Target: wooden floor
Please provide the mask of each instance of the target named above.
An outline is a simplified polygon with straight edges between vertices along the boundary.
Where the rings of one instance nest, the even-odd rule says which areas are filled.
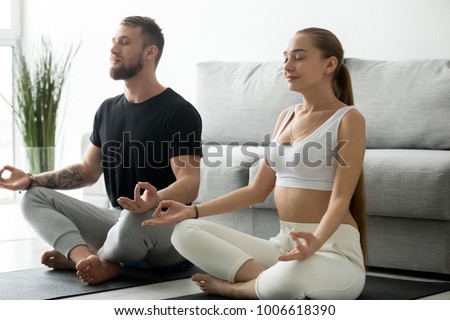
[[[26,223],[22,218],[16,203],[0,204],[0,210],[2,217],[2,222],[0,225],[0,254],[2,261],[0,265],[0,272],[6,272],[41,267],[40,261],[40,257],[43,252],[51,248],[36,236],[34,232]],[[111,291],[68,298],[70,300],[156,300],[197,293],[201,292],[197,286],[188,279],[179,280],[150,285]],[[425,298],[435,300],[450,300],[450,291]],[[413,278],[410,276],[391,275],[382,273],[383,276],[398,278],[405,278],[423,280],[423,278]]]

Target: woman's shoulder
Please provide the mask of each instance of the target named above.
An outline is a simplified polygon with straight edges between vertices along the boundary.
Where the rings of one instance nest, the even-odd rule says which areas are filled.
[[[342,132],[343,131],[349,132],[356,131],[365,131],[365,120],[364,116],[356,107],[352,106],[344,115],[341,120],[340,127]]]
[[[295,110],[300,104],[294,104],[296,105],[291,105],[287,107],[284,108],[281,112],[278,117],[278,123],[279,123],[285,119],[287,115]]]
[[[299,105],[292,105],[283,109],[279,115],[274,129],[274,134],[278,131],[281,125],[288,115],[291,112]]]
[[[349,105],[348,110],[345,114],[342,119],[342,121],[354,123],[352,122],[360,122],[364,123],[365,121],[364,115],[354,106],[350,106]]]

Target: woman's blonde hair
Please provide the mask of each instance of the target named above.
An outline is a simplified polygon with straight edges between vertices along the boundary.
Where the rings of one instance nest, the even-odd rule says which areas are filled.
[[[325,29],[317,28],[307,28],[299,31],[295,34],[304,34],[310,36],[313,42],[315,47],[322,51],[322,58],[328,58],[333,56],[337,59],[338,63],[333,75],[333,90],[337,98],[345,104],[350,106],[354,105],[352,85],[350,73],[347,67],[344,63],[344,51],[342,45],[337,37],[331,32]],[[349,209],[358,226],[360,234],[360,240],[365,259],[367,250],[366,245],[366,203],[364,177],[362,170],[352,198],[349,207]]]

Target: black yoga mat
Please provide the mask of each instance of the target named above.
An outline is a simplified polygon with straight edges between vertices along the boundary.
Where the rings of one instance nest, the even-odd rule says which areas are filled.
[[[411,300],[423,298],[432,295],[448,291],[450,291],[450,282],[439,282],[421,281],[398,279],[375,276],[367,276],[365,287],[361,295],[358,299],[363,300]]]
[[[413,300],[448,291],[450,291],[450,282],[438,282],[422,281],[398,279],[379,276],[368,275],[366,278],[366,283],[363,291],[358,300]],[[170,299],[171,300],[222,300],[227,298],[218,296],[208,295],[202,293],[183,296]]]
[[[56,299],[139,286],[173,280],[188,278],[193,274],[202,271],[197,268],[191,266],[168,271],[162,271],[128,267],[124,268],[123,274],[119,277],[98,285],[91,286],[83,284],[71,270],[50,270],[46,268],[40,268],[0,273],[0,300],[33,300]],[[439,282],[417,281],[390,278],[378,276],[368,275],[365,288],[359,299],[366,300],[405,300],[416,299],[443,292],[450,291],[450,282]],[[211,296],[200,293],[191,295],[172,298],[171,300],[199,300],[224,299],[223,297]]]
[[[107,291],[127,288],[173,280],[188,278],[193,274],[202,271],[195,267],[192,266],[188,267],[178,268],[167,271],[128,267],[123,268],[122,276],[97,285],[87,285],[81,282],[73,270],[53,270],[46,268],[40,268],[0,273],[0,300],[46,300],[57,299]]]

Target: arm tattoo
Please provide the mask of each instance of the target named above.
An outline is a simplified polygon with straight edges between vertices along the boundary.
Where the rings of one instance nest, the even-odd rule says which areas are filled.
[[[79,171],[77,165],[73,165],[58,171],[41,174],[36,176],[34,186],[41,186],[46,187],[52,189],[74,189],[82,187],[86,185],[85,181]]]

